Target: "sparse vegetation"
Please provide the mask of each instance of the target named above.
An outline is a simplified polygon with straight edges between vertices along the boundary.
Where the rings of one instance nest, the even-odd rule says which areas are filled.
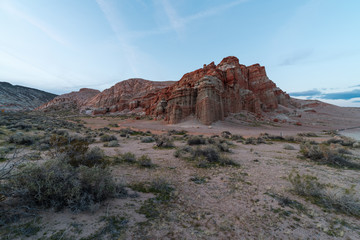
[[[52,207],[58,210],[68,206],[72,211],[82,211],[88,209],[91,205],[119,195],[125,193],[125,190],[114,182],[109,170],[98,167],[91,167],[83,166],[76,168],[69,164],[56,160],[51,160],[41,165],[33,164],[29,164],[18,170],[17,174],[9,180],[9,187],[14,194],[21,199],[28,201],[28,205],[35,205],[47,208]]]
[[[199,145],[206,144],[206,139],[201,136],[192,136],[188,139],[187,144],[190,145]]]
[[[175,146],[171,138],[164,136],[158,136],[154,139],[156,140],[156,145],[154,145],[158,148],[163,149],[161,148],[166,149],[170,149],[175,147]]]
[[[330,147],[324,144],[316,145],[312,144],[309,142],[305,142],[300,145],[300,152],[306,157],[310,159],[319,163],[326,164],[330,166],[341,167],[346,167],[356,169],[360,169],[360,164],[350,160],[350,158],[344,154],[349,154],[348,150],[342,148],[331,146]]]
[[[289,176],[289,180],[293,187],[293,191],[297,194],[304,197],[312,202],[321,206],[328,210],[333,210],[350,215],[360,216],[360,199],[356,196],[356,192],[351,188],[343,190],[338,188],[334,189],[329,187],[326,185],[319,182],[317,177],[309,175],[301,175],[296,172],[292,172]]]
[[[142,155],[137,161],[138,165],[141,167],[148,168],[152,168],[156,166],[152,163],[152,161],[150,157],[146,155]]]
[[[117,140],[116,136],[112,135],[110,135],[104,134],[106,135],[102,135],[100,138],[101,141],[104,142],[108,142],[115,141]]]

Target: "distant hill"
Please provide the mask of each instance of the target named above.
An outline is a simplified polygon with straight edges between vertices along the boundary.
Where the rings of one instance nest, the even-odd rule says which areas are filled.
[[[7,82],[0,82],[0,111],[4,110],[5,111],[15,111],[32,110],[49,101],[56,97],[57,95],[43,91],[35,89],[17,85],[13,85]]]

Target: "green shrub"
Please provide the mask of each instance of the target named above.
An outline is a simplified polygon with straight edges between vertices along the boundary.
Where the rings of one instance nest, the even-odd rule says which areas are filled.
[[[148,136],[147,137],[143,137],[141,140],[141,142],[146,143],[150,143],[155,141],[156,140],[152,137]]]
[[[8,140],[9,143],[12,143],[20,145],[30,145],[34,144],[36,140],[34,136],[26,135],[20,132],[18,132],[13,135],[10,136]]]
[[[116,136],[112,135],[110,135],[104,134],[106,135],[102,135],[100,138],[101,141],[104,142],[108,142],[112,141],[117,140]]]
[[[292,172],[289,176],[289,180],[293,187],[293,191],[297,194],[306,198],[312,202],[327,209],[347,214],[348,215],[360,216],[360,202],[353,188],[345,189],[334,189],[334,187],[330,189],[325,185],[319,182],[317,178],[313,176],[309,175],[300,175],[296,172]]]
[[[192,136],[188,139],[187,144],[190,145],[199,145],[206,144],[206,139],[202,137],[198,136]]]
[[[179,147],[174,153],[174,156],[177,158],[183,158],[188,159],[192,157],[194,151],[192,147],[189,146]]]
[[[146,155],[142,155],[138,160],[137,162],[140,167],[149,168],[151,168],[155,166],[152,162],[151,158]]]
[[[360,169],[360,164],[357,163],[352,161],[346,156],[342,153],[348,153],[346,154],[352,153],[342,148],[336,148],[333,146],[331,146],[332,148],[323,144],[319,145],[313,145],[309,142],[305,142],[300,145],[300,152],[306,157],[319,163],[326,164],[330,166],[343,167],[347,167],[356,169]]]
[[[161,136],[156,138],[156,147],[161,148],[174,148],[175,146],[171,138],[169,138],[165,136]]]
[[[130,163],[134,163],[136,162],[136,158],[135,154],[134,154],[130,152],[127,152],[121,155],[122,162],[123,161]]]
[[[114,197],[126,193],[123,187],[117,185],[110,174],[109,170],[97,167],[90,168],[85,166],[75,168],[68,164],[57,160],[48,161],[41,165],[28,164],[21,168],[17,174],[10,180],[9,185],[15,195],[21,199],[29,201],[29,205],[35,205],[47,208],[52,207],[58,210],[68,206],[72,211],[80,211],[88,209],[92,204],[100,202],[110,197]]]

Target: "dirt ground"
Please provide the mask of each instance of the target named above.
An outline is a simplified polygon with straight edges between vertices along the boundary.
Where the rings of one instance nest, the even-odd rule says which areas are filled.
[[[226,155],[240,166],[216,166],[208,168],[197,168],[192,161],[174,157],[176,149],[186,145],[186,139],[182,136],[173,136],[175,148],[169,149],[154,148],[154,142],[146,143],[141,141],[141,136],[134,135],[122,137],[116,131],[127,127],[134,130],[149,131],[153,134],[167,134],[169,130],[185,130],[191,135],[220,135],[224,130],[247,137],[256,137],[265,132],[271,134],[281,136],[295,136],[299,133],[315,132],[316,137],[306,137],[309,141],[321,142],[331,138],[327,131],[360,126],[360,110],[353,108],[337,108],[324,106],[316,109],[316,114],[312,112],[302,112],[301,117],[295,117],[285,123],[281,123],[265,120],[254,123],[231,117],[206,127],[192,118],[177,125],[167,125],[163,121],[123,119],[115,117],[85,117],[81,118],[87,128],[94,130],[106,127],[110,129],[110,133],[118,138],[119,147],[103,147],[103,143],[98,140],[90,146],[100,146],[108,157],[115,157],[122,153],[133,152],[138,158],[146,153],[157,167],[151,168],[143,168],[127,163],[111,166],[112,174],[118,181],[128,186],[143,182],[150,182],[156,179],[164,179],[174,187],[173,196],[169,202],[160,206],[160,215],[155,218],[148,218],[138,212],[147,200],[153,198],[155,194],[138,192],[128,188],[130,196],[122,199],[110,199],[88,211],[75,214],[67,210],[56,212],[50,209],[39,213],[41,230],[29,239],[92,239],[88,237],[106,224],[102,217],[121,216],[126,219],[126,227],[118,233],[118,239],[360,239],[360,223],[358,218],[331,210],[325,209],[294,193],[288,178],[292,172],[316,176],[320,182],[333,185],[344,189],[353,186],[356,192],[360,193],[360,171],[317,164],[310,160],[300,157],[300,146],[298,142],[272,141],[255,145],[231,141],[230,150]],[[353,156],[360,161],[360,148],[350,150]],[[291,145],[294,149],[288,150],[287,145]],[[9,239],[3,234],[1,239]],[[24,235],[18,239],[27,239]],[[296,125],[294,121],[302,123]]]

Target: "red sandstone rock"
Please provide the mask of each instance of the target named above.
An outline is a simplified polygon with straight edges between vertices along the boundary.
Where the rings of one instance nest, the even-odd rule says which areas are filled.
[[[101,91],[92,89],[86,88],[82,88],[77,92],[73,92],[66,94],[61,95],[56,97],[52,100],[42,105],[35,110],[45,110],[45,111],[53,109],[53,110],[66,109],[73,109],[78,110],[80,106],[81,106],[87,101],[96,95],[100,93],[100,92]]]
[[[164,119],[172,124],[177,123],[191,115],[196,116],[203,124],[210,124],[215,121],[222,120],[230,114],[239,112],[245,110],[255,113],[259,118],[263,112],[277,109],[279,104],[286,106],[289,101],[289,95],[285,93],[280,89],[267,77],[264,67],[257,64],[249,66],[241,65],[236,57],[226,57],[217,65],[213,62],[197,70],[186,74],[177,82],[157,82],[140,79],[131,79],[124,81],[118,83],[112,87],[84,100],[76,100],[74,104],[81,109],[92,109],[93,114],[100,114],[120,112],[123,113],[133,113],[151,115],[157,119]],[[65,102],[71,102],[67,97]],[[50,103],[42,107],[46,108]],[[60,101],[65,97],[56,100]]]
[[[158,117],[162,117],[170,123],[177,123],[183,119],[190,115],[195,115],[203,124],[210,124],[215,121],[220,120],[232,113],[240,112],[242,110],[253,112],[260,116],[262,111],[270,111],[277,108],[278,104],[287,105],[290,96],[280,90],[266,75],[265,68],[257,64],[248,67],[241,65],[236,57],[226,57],[217,65],[212,63],[192,72],[185,74],[180,81],[167,88],[160,91],[152,103],[146,110],[147,114],[154,115]]]

